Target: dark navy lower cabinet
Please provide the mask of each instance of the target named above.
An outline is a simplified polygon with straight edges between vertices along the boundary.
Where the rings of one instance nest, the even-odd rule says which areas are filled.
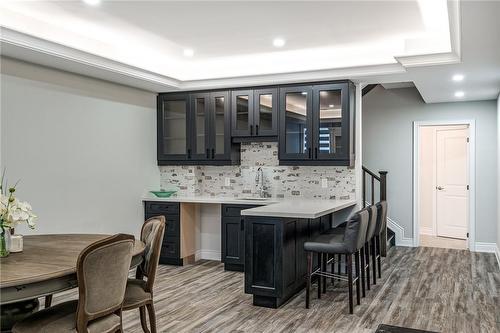
[[[245,258],[244,219],[241,215],[241,210],[252,208],[255,206],[244,205],[224,204],[220,207],[222,208],[221,233],[221,247],[222,251],[221,256],[221,260],[224,264],[225,270],[232,271],[244,271],[245,263],[244,256]]]
[[[163,240],[159,261],[160,264],[176,265],[181,266],[183,265],[183,261],[181,257],[180,248],[180,203],[168,202],[151,202],[144,202],[145,208],[145,220],[157,216],[164,216],[166,220],[166,227]]]
[[[246,216],[245,221],[245,293],[253,294],[253,304],[259,306],[277,308],[286,302],[294,295],[304,288],[307,269],[306,264],[306,254],[303,248],[304,243],[310,239],[320,234],[322,222],[320,218],[314,220],[293,218],[279,218]],[[315,268],[318,263],[314,263]]]

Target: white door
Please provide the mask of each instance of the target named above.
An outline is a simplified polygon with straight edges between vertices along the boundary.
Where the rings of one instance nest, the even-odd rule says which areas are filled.
[[[436,183],[436,214],[437,236],[448,237],[462,239],[466,239],[468,230],[468,203],[469,199],[468,182],[468,128],[464,129],[438,129],[436,139],[437,146],[436,153],[437,164]]]

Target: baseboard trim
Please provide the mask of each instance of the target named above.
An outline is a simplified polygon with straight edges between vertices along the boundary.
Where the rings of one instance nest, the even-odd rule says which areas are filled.
[[[500,252],[499,247],[496,243],[476,242],[475,245],[475,252],[494,253],[496,258],[499,269],[500,269]]]
[[[398,224],[393,220],[388,217],[387,218],[387,226],[394,231],[395,235],[395,238],[396,246],[414,247],[413,241],[413,238],[409,238],[404,236],[404,231],[403,227]]]
[[[221,261],[221,251],[213,250],[205,250],[201,249],[203,250],[197,250],[195,254],[195,260],[197,261],[201,259],[208,260]]]

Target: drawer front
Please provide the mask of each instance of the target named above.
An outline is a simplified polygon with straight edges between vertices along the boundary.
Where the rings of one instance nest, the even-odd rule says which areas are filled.
[[[153,217],[159,216],[164,216],[166,220],[166,227],[164,237],[174,237],[179,238],[180,236],[180,219],[178,215],[168,216],[163,215],[165,214],[153,213],[148,213],[144,216],[146,220]]]
[[[146,214],[158,214],[163,215],[168,214],[170,215],[175,214],[179,214],[180,207],[180,203],[176,203],[154,202],[146,202],[145,204],[146,210]]]
[[[161,257],[174,258],[179,258],[180,252],[179,239],[174,237],[164,237],[162,245],[161,253]]]
[[[258,206],[248,205],[222,205],[222,216],[225,217],[240,217],[241,215],[241,210],[253,208]]]

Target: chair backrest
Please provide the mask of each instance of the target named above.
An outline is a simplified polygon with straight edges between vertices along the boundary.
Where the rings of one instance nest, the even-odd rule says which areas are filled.
[[[377,219],[377,208],[374,204],[365,208],[368,211],[369,215],[368,225],[366,238],[364,242],[367,242],[374,236],[376,227]]]
[[[385,229],[387,221],[387,201],[381,201],[376,204],[377,210],[377,224],[375,229],[375,233],[376,235],[380,234],[383,229]]]
[[[137,278],[147,277],[146,288],[148,292],[152,292],[159,260],[166,224],[164,216],[157,216],[149,219],[143,224],[141,232],[141,239],[145,244],[145,249],[143,255],[143,260],[137,271]]]
[[[354,214],[347,222],[345,231],[344,236],[344,242],[349,251],[352,253],[360,249],[364,246],[368,224],[369,214],[366,209],[362,209]]]
[[[76,327],[78,332],[86,332],[88,322],[95,319],[106,316],[112,313],[120,313],[124,299],[127,280],[130,268],[132,255],[132,251],[134,244],[134,237],[130,235],[118,234],[93,243],[84,249],[80,254],[77,261],[77,275],[79,294],[79,298],[76,321]]]

